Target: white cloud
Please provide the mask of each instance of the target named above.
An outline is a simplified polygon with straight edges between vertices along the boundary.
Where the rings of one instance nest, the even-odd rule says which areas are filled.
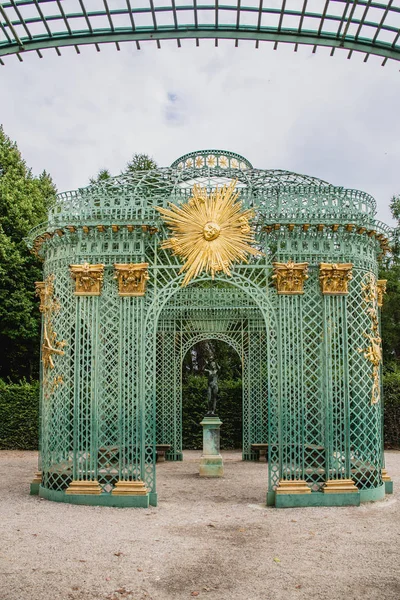
[[[11,56],[0,70],[0,120],[9,136],[16,140],[26,160],[36,173],[44,168],[51,173],[60,191],[86,185],[90,177],[104,166],[118,174],[134,152],[147,152],[161,165],[167,165],[184,153],[201,148],[224,148],[243,154],[258,168],[278,168],[302,172],[327,180],[336,185],[361,189],[375,196],[378,203],[378,218],[390,220],[388,205],[391,195],[400,192],[400,124],[397,105],[400,94],[400,76],[397,63],[387,63],[385,68],[380,67],[381,60],[371,57],[366,65],[357,53],[348,61],[346,53],[337,52],[330,58],[328,49],[319,49],[315,55],[305,46],[295,54],[292,47],[281,44],[276,52],[271,45],[261,45],[257,51],[252,43],[241,43],[236,49],[233,42],[200,42],[200,49],[191,41],[183,41],[181,50],[172,42],[163,42],[161,50],[152,44],[143,44],[140,52],[132,44],[121,44],[121,52],[117,52],[114,45],[102,46],[100,54],[91,46],[81,48],[81,55],[77,56],[73,48],[63,49],[59,59],[54,51],[46,51],[42,60],[32,53],[25,56],[21,65]]]

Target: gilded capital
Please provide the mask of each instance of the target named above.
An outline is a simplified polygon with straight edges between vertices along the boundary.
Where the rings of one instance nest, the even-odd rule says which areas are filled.
[[[146,284],[149,279],[148,267],[149,263],[141,263],[135,264],[132,263],[128,264],[115,264],[115,277],[118,281],[118,292],[120,296],[128,297],[137,296],[144,296],[146,291]]]
[[[323,294],[338,295],[343,295],[348,294],[348,283],[352,278],[352,263],[332,263],[334,264],[326,263],[320,263],[320,273],[319,277],[322,291]]]
[[[92,265],[85,262],[81,265],[70,265],[71,276],[75,281],[75,295],[80,296],[100,296],[104,272],[104,264],[94,264]]]
[[[286,263],[272,262],[274,273],[272,277],[276,286],[278,294],[285,294],[289,295],[304,294],[304,281],[308,279],[308,263],[295,263],[290,260]]]
[[[383,306],[383,297],[385,293],[386,295],[387,280],[377,280],[377,303],[380,308]]]

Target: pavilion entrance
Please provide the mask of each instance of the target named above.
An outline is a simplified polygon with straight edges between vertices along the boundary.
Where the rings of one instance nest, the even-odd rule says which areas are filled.
[[[225,342],[235,349],[241,360],[242,366],[242,454],[243,460],[255,460],[259,456],[252,448],[252,444],[268,442],[268,371],[267,332],[263,315],[254,300],[246,293],[228,284],[223,287],[192,287],[180,289],[165,306],[160,315],[157,332],[156,399],[156,443],[171,446],[166,455],[166,460],[182,460],[182,363],[187,352],[198,342],[208,340],[219,340]]]

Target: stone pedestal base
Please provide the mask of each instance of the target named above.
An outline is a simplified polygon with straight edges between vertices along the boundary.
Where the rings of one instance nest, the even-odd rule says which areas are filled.
[[[201,423],[203,427],[203,453],[200,460],[200,466],[199,473],[201,477],[222,477],[224,473],[223,462],[220,452],[220,427],[222,423],[217,416],[206,416]]]
[[[224,469],[222,456],[220,454],[216,455],[206,455],[202,454],[200,461],[200,466],[199,471],[200,477],[222,477],[224,473]]]

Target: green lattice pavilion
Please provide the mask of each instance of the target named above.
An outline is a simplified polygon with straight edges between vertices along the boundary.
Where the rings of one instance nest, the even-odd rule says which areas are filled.
[[[259,500],[275,506],[350,505],[382,498],[393,486],[384,468],[382,421],[380,311],[386,282],[377,280],[379,257],[389,250],[391,229],[375,219],[375,199],[363,192],[336,187],[318,179],[285,171],[255,169],[246,158],[228,151],[210,150],[188,153],[168,167],[118,176],[76,191],[60,194],[47,220],[30,234],[29,245],[44,260],[44,279],[36,284],[43,316],[42,345],[40,464],[31,492],[55,501],[116,506],[145,506],[157,504],[156,445],[167,447],[166,460],[182,461],[182,359],[197,341],[215,339],[229,343],[242,359],[243,401],[243,461],[258,460],[257,444],[268,444],[265,497]],[[199,203],[234,180],[242,211],[252,210],[253,220],[241,219],[239,235],[252,235],[252,252],[230,264],[211,262],[211,273],[203,269],[183,287],[181,247],[157,208],[193,206],[193,185],[197,184]],[[216,243],[214,231],[206,243]]]

